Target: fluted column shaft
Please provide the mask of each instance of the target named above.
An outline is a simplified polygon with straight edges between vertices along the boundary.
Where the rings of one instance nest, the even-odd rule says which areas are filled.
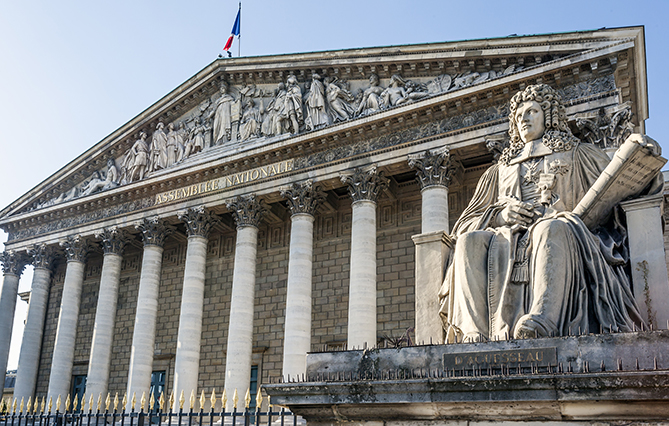
[[[285,377],[291,376],[295,377],[306,373],[306,354],[310,351],[311,341],[311,320],[313,261],[313,244],[314,214],[318,203],[324,199],[324,195],[319,188],[312,188],[312,181],[308,181],[301,184],[293,184],[291,188],[282,189],[281,195],[287,199],[291,214],[291,231],[290,238],[284,335],[283,367],[282,372]]]
[[[115,322],[123,252],[126,238],[123,232],[114,227],[102,231],[95,236],[101,240],[104,253],[98,298],[86,386],[86,392],[95,397],[107,394]]]
[[[163,246],[166,237],[171,230],[159,218],[155,217],[150,219],[146,219],[136,226],[142,233],[144,246],[133,335],[128,380],[128,397],[132,398],[133,393],[140,399],[143,392],[149,393],[152,372],[155,340],[156,321],[158,305],[159,286],[162,266]]]
[[[0,396],[3,392],[12,333],[20,276],[25,266],[25,261],[22,256],[13,252],[7,251],[0,254],[0,261],[2,262],[3,274],[3,281],[0,293]]]
[[[193,392],[197,395],[202,326],[204,299],[207,248],[209,231],[215,222],[215,218],[203,208],[189,210],[179,214],[179,218],[185,222],[188,234],[188,241],[186,257],[177,343],[174,378],[173,394],[179,396],[182,390],[187,397]],[[179,402],[175,399],[173,410],[177,411]]]
[[[376,168],[372,167],[366,170],[359,169],[349,176],[342,176],[342,181],[348,184],[349,192],[353,200],[352,210],[350,269],[348,324],[348,333],[347,344],[349,348],[369,346],[375,346],[377,341],[376,260],[376,200],[380,191],[387,185],[387,179],[383,177],[381,173],[376,174]]]
[[[54,346],[48,390],[48,396],[53,397],[54,402],[60,394],[63,398],[69,393],[73,365],[77,328],[85,266],[85,258],[89,248],[86,241],[78,237],[73,237],[61,244],[65,249],[67,264],[61,301],[60,311]]]
[[[34,270],[28,309],[21,347],[14,391],[14,396],[20,401],[23,397],[24,401],[34,396],[38,372],[44,328],[44,324],[46,315],[52,271],[53,252],[48,246],[42,245],[29,250],[33,257]]]
[[[256,271],[258,224],[265,211],[252,195],[251,197],[238,198],[228,203],[228,208],[232,210],[237,224],[237,238],[236,242],[229,324],[227,344],[225,382],[225,390],[229,396],[228,409],[232,408],[232,397],[236,389],[242,398],[250,383],[250,378],[253,338],[253,323]]]
[[[431,185],[421,190],[421,233],[427,233],[441,231],[449,232],[449,218],[448,187],[443,185]]]

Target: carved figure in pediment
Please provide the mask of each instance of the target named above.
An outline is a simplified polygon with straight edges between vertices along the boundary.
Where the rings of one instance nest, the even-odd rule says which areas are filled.
[[[194,117],[194,127],[190,130],[189,135],[184,147],[184,152],[183,157],[188,158],[192,155],[197,153],[204,149],[205,141],[205,126],[201,122],[200,117]]]
[[[286,112],[286,90],[284,82],[280,82],[277,86],[275,94],[273,98],[268,105],[266,114],[261,127],[262,134],[269,137],[284,133],[286,126],[284,126],[284,121],[288,120],[288,116]]]
[[[248,139],[260,136],[262,117],[264,113],[264,107],[261,100],[260,108],[255,106],[255,101],[251,98],[246,100],[243,115],[242,113],[240,132],[240,140],[244,141]]]
[[[307,95],[305,103],[307,107],[308,117],[306,121],[307,129],[312,130],[330,124],[329,117],[326,108],[326,102],[325,87],[319,74],[315,73],[312,76],[312,80],[309,91]]]
[[[400,75],[395,74],[391,77],[389,86],[383,91],[381,95],[383,102],[384,107],[389,107],[403,104],[409,100],[407,93],[405,89],[405,82]]]
[[[115,163],[114,159],[108,159],[107,164],[107,170],[106,175],[98,171],[94,172],[90,179],[82,188],[81,196],[86,196],[94,193],[111,189],[117,187],[119,183],[119,173]]]
[[[379,86],[379,77],[375,74],[371,74],[369,78],[370,87],[364,90],[361,101],[356,111],[356,115],[360,116],[370,114],[381,110],[383,106],[383,100],[381,96],[384,90],[383,88]]]
[[[626,265],[629,259],[625,243],[626,230],[608,207],[595,222],[587,224],[577,213],[585,196],[609,163],[609,157],[597,146],[582,142],[573,135],[567,123],[565,108],[558,93],[546,84],[530,85],[510,100],[509,128],[510,144],[503,151],[498,161],[483,174],[470,203],[453,227],[454,253],[448,262],[446,276],[440,293],[441,315],[448,340],[470,341],[541,337],[567,335],[577,330],[587,333],[604,328],[621,331],[631,331],[635,325],[643,323],[632,291]],[[659,146],[649,138],[634,134],[629,144],[637,144],[648,160],[659,155]],[[658,193],[664,185],[660,174],[647,176],[651,180],[643,193]]]
[[[142,131],[138,140],[133,145],[126,155],[126,161],[124,161],[123,169],[127,169],[127,183],[142,180],[147,172],[149,165],[149,160],[150,150],[146,140],[148,136],[145,132]],[[132,162],[131,163],[127,162],[129,158]]]
[[[216,102],[215,108],[209,116],[208,118],[214,117],[213,132],[213,145],[223,143],[231,140],[232,121],[232,105],[235,101],[234,97],[228,93],[228,84],[222,81],[220,89],[220,96]]]
[[[164,123],[159,122],[152,136],[152,140],[150,152],[151,153],[150,164],[150,173],[164,168],[167,166],[167,136],[164,131]]]
[[[453,90],[455,90],[466,87],[474,83],[474,81],[478,79],[481,75],[477,72],[473,72],[469,71],[471,72],[466,72],[455,77],[453,83]]]
[[[330,78],[326,80],[326,96],[329,108],[328,111],[331,121],[332,122],[336,122],[348,120],[353,116],[354,110],[352,103],[356,100],[343,83],[334,78]]]
[[[427,85],[427,87],[429,94],[434,94],[446,92],[450,89],[453,79],[449,74],[443,74],[430,81]]]
[[[166,136],[167,137],[166,146],[166,153],[167,161],[165,167],[169,167],[173,165],[179,161],[183,159],[183,153],[184,151],[181,134],[175,128],[174,123],[170,123],[168,126],[168,132]]]
[[[291,133],[296,134],[299,132],[300,126],[304,121],[303,108],[302,91],[298,84],[297,79],[295,75],[290,75],[287,80],[284,115],[285,114],[290,123],[290,129]]]

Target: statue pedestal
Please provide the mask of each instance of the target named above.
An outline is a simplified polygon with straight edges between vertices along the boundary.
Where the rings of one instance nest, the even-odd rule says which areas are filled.
[[[666,262],[661,214],[661,208],[663,201],[662,193],[655,195],[622,202],[621,206],[626,213],[632,277],[633,292],[643,318],[648,325],[652,324],[654,328],[665,327],[669,320],[669,281]]]
[[[452,241],[444,231],[436,231],[412,236],[415,246],[415,310],[415,340],[419,343],[443,343],[442,323],[438,314],[439,306],[438,293],[444,278],[444,266],[453,246]]]
[[[310,353],[307,357],[307,381],[263,385],[273,404],[287,406],[295,413],[304,417],[310,425],[356,424],[361,425],[419,425],[423,426],[513,424],[523,421],[538,424],[600,425],[605,421],[636,420],[659,426],[669,415],[669,330],[577,336],[465,344],[433,345],[359,351]]]

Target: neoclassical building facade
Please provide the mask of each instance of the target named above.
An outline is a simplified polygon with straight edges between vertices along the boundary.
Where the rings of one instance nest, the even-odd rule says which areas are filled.
[[[643,27],[570,33],[217,60],[0,212],[0,227],[10,235],[1,259],[4,277],[0,299],[0,371],[5,373],[19,276],[27,263],[35,267],[14,395],[17,399],[77,394],[144,394],[151,389],[175,395],[226,390],[243,393],[275,377],[304,375],[307,352],[323,347],[373,347],[385,341],[440,339],[437,292],[443,273],[444,252],[430,249],[449,245],[444,236],[470,200],[480,176],[496,160],[508,139],[508,100],[529,84],[546,83],[555,88],[565,101],[573,133],[606,149],[617,147],[632,132],[643,133],[648,111]],[[415,258],[434,256],[432,271]]]

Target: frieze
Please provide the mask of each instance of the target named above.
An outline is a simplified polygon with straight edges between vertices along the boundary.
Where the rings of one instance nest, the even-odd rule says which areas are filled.
[[[506,120],[509,112],[506,103],[486,107],[467,113],[410,127],[384,135],[377,136],[366,140],[299,157],[293,159],[291,170],[300,170],[390,147],[424,138],[460,130],[469,127],[502,120]],[[15,241],[79,226],[88,223],[128,214],[155,206],[158,194],[162,198],[162,193],[125,202],[93,211],[80,213],[76,215],[56,220],[43,224],[9,230],[8,242]],[[614,75],[606,75],[565,87],[557,90],[565,101],[575,101],[579,99],[609,92],[615,89]],[[262,174],[261,167],[221,178],[213,179],[209,187],[213,189],[213,181],[223,181],[226,185],[230,179],[234,186],[243,183],[241,179],[246,179],[246,174],[258,170],[258,180]],[[235,175],[239,179],[239,183],[235,183]],[[208,182],[204,182],[205,193]],[[249,179],[256,176],[250,174]]]

